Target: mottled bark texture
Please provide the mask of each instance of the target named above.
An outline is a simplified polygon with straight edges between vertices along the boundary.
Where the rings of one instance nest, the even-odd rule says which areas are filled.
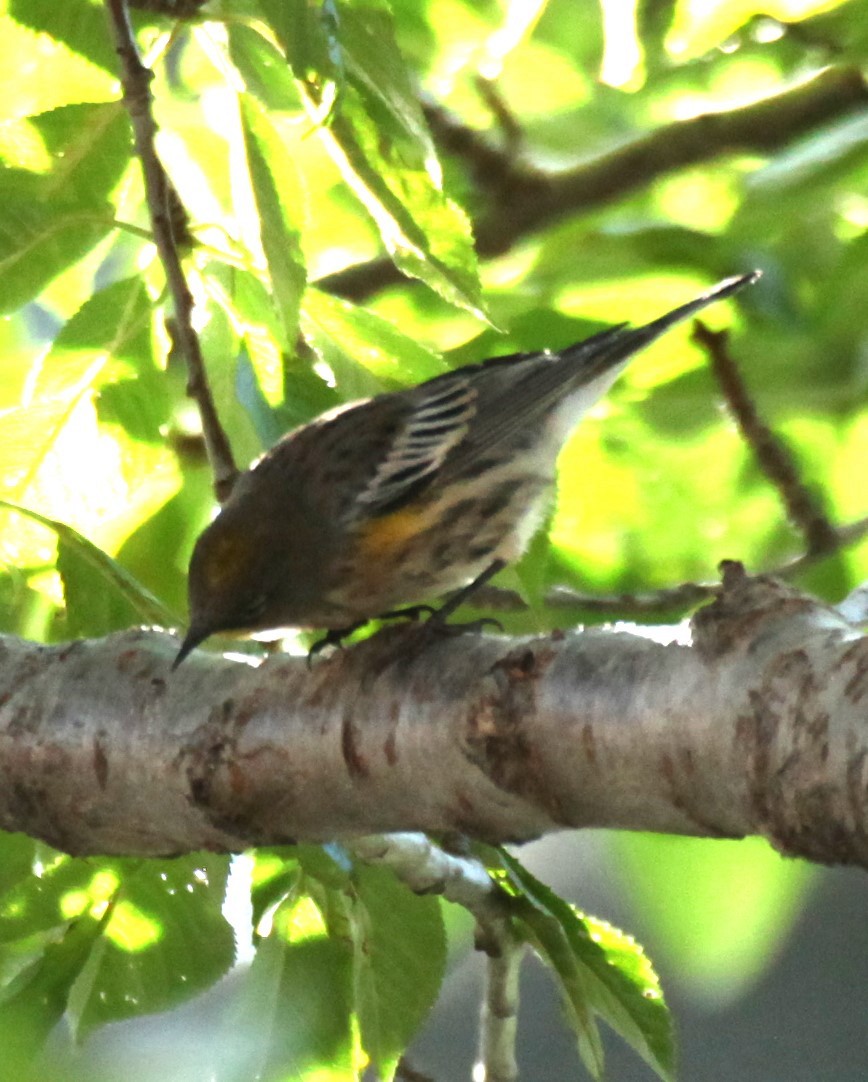
[[[693,618],[691,645],[661,644],[634,633],[596,630],[518,639],[473,634],[439,637],[418,626],[397,626],[308,667],[304,659],[275,655],[257,667],[199,651],[173,676],[169,667],[178,642],[165,633],[137,629],[98,640],[48,647],[0,637],[0,827],[30,833],[72,853],[168,854],[400,831],[458,831],[493,841],[525,840],[556,829],[606,826],[724,837],[764,834],[782,851],[825,862],[868,864],[868,642],[833,609],[772,579],[746,577],[738,565],[729,565],[720,597]]]

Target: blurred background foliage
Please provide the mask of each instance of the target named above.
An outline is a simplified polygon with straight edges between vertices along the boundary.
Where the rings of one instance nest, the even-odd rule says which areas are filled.
[[[648,320],[727,274],[762,268],[762,283],[706,317],[732,329],[731,346],[761,413],[783,437],[835,525],[864,516],[868,450],[868,94],[860,77],[868,58],[866,0],[537,0],[322,0],[211,0],[186,22],[149,11],[133,12],[139,43],[152,69],[159,151],[188,215],[186,265],[213,391],[239,463],[246,464],[288,428],[341,401],[408,384],[490,354],[565,345],[612,322]],[[210,478],[182,364],[167,327],[165,282],[153,245],[105,12],[97,0],[4,0],[0,5],[0,342],[0,630],[48,642],[144,623],[184,624],[186,563],[195,535],[213,512]],[[559,501],[547,533],[503,584],[522,588],[531,609],[504,617],[509,630],[538,630],[594,616],[547,609],[544,594],[556,583],[607,596],[713,578],[722,557],[770,570],[805,551],[771,487],[720,406],[720,395],[688,326],[645,352],[562,455]],[[165,1009],[212,983],[233,964],[232,935],[223,915],[227,862],[214,857],[168,863],[69,861],[12,836],[2,840],[2,1024],[20,1037],[2,1055],[25,1074],[29,1047],[66,1013],[81,1036],[104,1022]],[[632,836],[595,841],[589,860],[608,870],[600,902],[641,935],[674,985],[712,1010],[751,994],[820,885],[816,869],[778,858],[761,841],[727,844]],[[284,1040],[267,1070],[304,1061],[303,1078],[351,1078],[358,1064],[358,1033],[326,1032],[307,1019],[322,1040],[302,1054]],[[814,563],[799,581],[832,602],[868,576],[868,543]],[[87,1042],[75,1061],[57,1033],[59,1077],[97,1077],[100,1045]],[[249,971],[274,996],[296,993],[276,953]],[[310,973],[344,972],[346,957],[301,936]],[[538,860],[557,881],[572,851],[549,840]],[[303,892],[291,859],[282,904],[292,909]],[[125,1064],[123,1078],[156,1078],[165,1064]],[[565,1077],[544,1061],[532,1077]],[[649,1077],[632,1061],[618,1077]],[[726,122],[746,116],[737,139]]]

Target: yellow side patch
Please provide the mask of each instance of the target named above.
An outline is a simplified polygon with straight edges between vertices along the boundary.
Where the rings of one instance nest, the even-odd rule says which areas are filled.
[[[436,508],[430,505],[421,507],[417,505],[404,508],[391,513],[372,519],[361,528],[359,539],[360,549],[366,558],[383,558],[400,548],[407,542],[427,529],[436,517]]]

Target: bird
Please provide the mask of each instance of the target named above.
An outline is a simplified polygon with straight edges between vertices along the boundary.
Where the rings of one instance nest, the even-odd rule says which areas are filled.
[[[540,524],[553,491],[558,453],[584,414],[607,392],[633,356],[677,323],[757,281],[760,271],[725,279],[695,299],[640,327],[618,324],[567,348],[498,356],[442,374],[417,385],[340,406],[289,432],[238,478],[227,501],[195,542],[188,577],[190,623],[172,668],[216,632],[251,633],[286,628],[323,630],[332,642],[371,619],[458,591],[437,614],[442,618],[495,573],[521,556]]]

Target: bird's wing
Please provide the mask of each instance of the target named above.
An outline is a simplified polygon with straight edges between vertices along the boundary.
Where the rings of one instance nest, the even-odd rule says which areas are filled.
[[[374,475],[357,499],[373,514],[394,509],[432,480],[451,450],[463,440],[476,413],[477,393],[470,380],[459,372],[439,377],[406,393],[408,409]]]

